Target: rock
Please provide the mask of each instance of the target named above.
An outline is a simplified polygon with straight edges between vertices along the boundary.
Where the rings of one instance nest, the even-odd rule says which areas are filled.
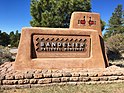
[[[115,71],[121,68],[116,66],[117,65],[113,65],[107,68],[109,71]]]
[[[100,78],[100,81],[107,81],[108,79],[108,77],[104,77],[106,76],[102,77],[98,77]]]
[[[43,77],[47,78],[51,78],[52,76],[52,74],[50,73],[43,73]]]
[[[36,84],[37,83],[37,79],[30,79],[30,84]]]
[[[72,74],[72,77],[79,77],[81,75],[77,72],[70,73]]]
[[[98,73],[94,72],[90,72],[89,71],[88,76],[93,77],[97,77],[98,75]]]
[[[124,80],[124,76],[119,76],[118,79],[123,80]]]
[[[117,80],[119,78],[116,76],[110,76],[112,77],[108,77],[109,82],[110,81]]]
[[[6,75],[5,78],[8,80],[13,80],[14,78],[14,76],[9,74],[10,75]]]
[[[52,77],[55,78],[62,77],[62,73],[52,73]]]
[[[8,84],[8,80],[2,80],[3,85],[7,85]]]
[[[48,73],[48,70],[47,69],[43,69],[42,72],[43,73]]]
[[[84,82],[90,81],[90,78],[88,77],[83,77],[82,80]]]
[[[13,85],[18,83],[18,81],[16,80],[3,80],[3,85]]]
[[[61,80],[61,82],[69,82],[70,78],[71,77],[62,77]]]
[[[26,73],[28,74],[25,73],[24,77],[27,79],[32,79],[33,78],[33,74],[31,73]]]
[[[64,72],[63,75],[63,77],[71,77],[72,76],[70,72]]]
[[[19,80],[20,79],[24,79],[24,74],[16,74],[15,77],[15,79]]]
[[[99,81],[101,79],[98,77],[90,77],[91,81]]]
[[[79,75],[80,73],[80,77],[87,77],[88,75],[88,73],[86,72],[80,72]]]
[[[0,80],[4,80],[5,79],[5,75],[0,75]]]
[[[7,62],[7,63],[4,67],[8,69],[9,68],[13,65],[12,64],[11,62]]]
[[[104,72],[103,71],[103,76],[112,76],[114,74],[112,72],[108,71]]]
[[[118,76],[122,76],[123,74],[123,72],[117,71],[116,72],[117,77]]]
[[[30,80],[29,79],[26,79],[22,80],[18,80],[18,84],[28,84]]]
[[[98,72],[98,77],[102,77],[103,76],[103,72]]]
[[[35,79],[39,79],[43,78],[43,74],[41,73],[38,73],[34,74],[34,76]]]
[[[54,73],[62,73],[64,71],[55,69],[50,72]]]
[[[79,78],[77,77],[70,77],[70,81],[75,82],[79,81]]]
[[[42,70],[36,70],[35,73],[36,74],[42,73]]]
[[[43,78],[45,79],[40,79],[38,80],[38,84],[47,84],[52,82],[52,79],[50,78]]]
[[[52,78],[52,83],[60,83],[61,81],[61,79],[59,78]]]

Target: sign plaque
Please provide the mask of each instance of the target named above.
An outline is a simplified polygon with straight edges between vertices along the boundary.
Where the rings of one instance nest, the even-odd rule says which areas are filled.
[[[71,36],[67,35],[69,36],[65,35],[67,36],[61,35],[33,35],[33,42],[35,46],[36,54],[36,56],[39,58],[43,58],[45,57],[50,58],[48,57],[53,58],[61,58],[59,57],[65,58],[69,58],[73,57],[76,58],[80,58],[81,56],[86,58],[87,56],[87,59],[90,55],[90,36]]]

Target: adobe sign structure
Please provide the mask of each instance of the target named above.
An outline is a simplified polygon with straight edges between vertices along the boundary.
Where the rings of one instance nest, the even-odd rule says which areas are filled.
[[[79,12],[74,12],[71,17],[70,26],[71,27],[67,29],[63,28],[40,28],[36,27],[28,28],[23,28],[21,33],[21,37],[18,49],[18,51],[16,59],[15,66],[14,66],[16,70],[35,69],[65,69],[65,68],[69,69],[84,68],[82,69],[89,68],[104,68],[108,66],[108,62],[106,57],[104,45],[102,37],[100,21],[100,17],[99,14],[95,13]]]

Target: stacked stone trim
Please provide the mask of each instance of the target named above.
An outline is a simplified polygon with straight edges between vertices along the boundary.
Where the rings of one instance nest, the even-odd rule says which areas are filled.
[[[19,88],[27,88],[43,86],[56,85],[74,84],[94,84],[99,83],[97,84],[109,83],[120,82],[124,82],[124,68],[122,68],[115,66],[111,66],[105,69],[71,69],[55,70],[56,69],[50,70],[33,70],[15,71],[13,68],[14,63],[6,62],[0,66],[0,89],[4,89]]]

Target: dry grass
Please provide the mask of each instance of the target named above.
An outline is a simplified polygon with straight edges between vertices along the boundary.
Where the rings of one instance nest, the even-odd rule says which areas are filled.
[[[37,88],[25,89],[18,89],[6,90],[2,91],[1,89],[0,93],[124,93],[124,83],[115,83],[113,84],[101,84],[91,85],[93,84],[89,85],[73,85],[57,86],[50,86]]]
[[[111,65],[115,65],[119,67],[124,68],[124,59],[119,60],[109,61],[109,62]]]

